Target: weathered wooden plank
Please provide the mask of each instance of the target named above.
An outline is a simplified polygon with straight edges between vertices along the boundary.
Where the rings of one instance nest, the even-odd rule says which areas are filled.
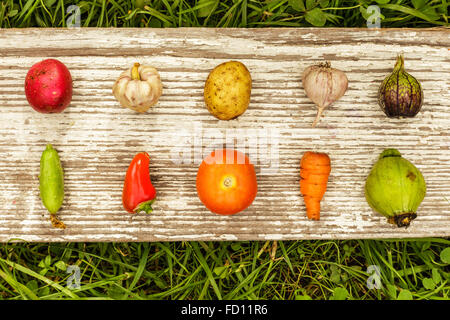
[[[450,31],[446,29],[181,29],[20,29],[0,30],[0,198],[0,241],[19,239],[31,241],[142,241],[387,238],[450,236],[450,92]],[[423,172],[429,191],[419,210],[419,216],[406,231],[389,225],[366,205],[363,189],[365,178],[384,147],[396,147]],[[198,200],[195,187],[196,171],[201,160],[211,149],[226,143],[248,153],[257,167],[258,195],[251,207],[235,216],[225,217],[210,213]],[[243,61],[254,78],[250,108],[235,121],[218,121],[210,115],[203,104],[203,84],[210,70],[218,64],[231,59]],[[73,103],[62,114],[44,115],[33,111],[27,104],[23,88],[26,72],[33,63],[49,57],[60,59],[70,68],[74,81]],[[420,114],[412,119],[387,119],[379,109],[375,98],[379,83],[392,69],[396,55],[401,51],[405,53],[407,70],[421,81],[425,94],[425,104]],[[111,94],[112,84],[121,71],[136,61],[154,65],[160,71],[164,88],[160,102],[144,116],[121,108]],[[304,93],[300,80],[302,71],[308,66],[324,59],[330,60],[333,66],[345,70],[349,79],[349,89],[344,97],[326,111],[318,127],[310,128],[317,111]],[[321,221],[307,221],[298,183],[300,158],[307,149],[329,152],[333,167],[327,192],[322,202]],[[66,197],[60,216],[68,227],[64,230],[53,229],[39,198],[38,184],[39,158],[47,143],[52,143],[59,152],[65,169]],[[121,193],[125,171],[134,154],[144,150],[152,154],[151,171],[158,198],[151,215],[129,215],[122,210]]]

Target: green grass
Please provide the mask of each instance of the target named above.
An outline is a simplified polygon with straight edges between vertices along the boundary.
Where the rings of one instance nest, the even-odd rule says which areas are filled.
[[[0,245],[0,299],[247,299],[425,299],[448,300],[450,293],[450,240],[434,238],[429,239],[380,241],[374,240],[250,242],[177,242],[155,243],[9,243]],[[448,26],[448,0],[427,0],[404,1],[400,0],[356,1],[352,0],[308,1],[294,0],[257,1],[245,0],[223,1],[210,0],[188,1],[179,0],[141,1],[106,0],[78,1],[46,0],[0,0],[0,27],[65,27],[70,14],[66,11],[71,4],[77,3],[81,11],[81,27],[308,27],[312,26],[339,27],[366,27],[367,6],[374,4],[379,5],[382,16],[381,27],[421,27]],[[80,271],[80,289],[70,289],[67,285],[68,267],[78,266]],[[378,266],[381,288],[368,289],[368,266]]]
[[[377,5],[381,8],[381,27],[428,27],[448,25],[448,0],[415,0],[411,1],[397,0],[280,0],[266,1],[236,0],[230,1],[208,0],[189,1],[179,0],[159,0],[155,1],[135,0],[102,0],[80,1],[46,0],[1,0],[0,5],[0,27],[65,27],[70,14],[66,12],[70,5],[77,4],[81,12],[81,26],[86,27],[192,27],[196,26],[219,27],[300,27],[316,26],[339,27],[366,27],[366,20],[371,14],[367,12],[368,5]]]
[[[420,239],[413,241],[394,240],[390,241],[364,240],[334,241],[228,242],[113,243],[41,243],[37,244],[15,243],[4,244],[0,249],[0,298],[7,299],[224,299],[423,299],[449,300],[450,292],[450,241],[443,239]],[[70,289],[67,285],[69,264],[80,267],[80,289]],[[367,285],[369,265],[378,265],[381,287],[369,289]]]

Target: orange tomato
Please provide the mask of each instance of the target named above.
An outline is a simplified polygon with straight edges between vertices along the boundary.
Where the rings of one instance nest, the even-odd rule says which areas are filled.
[[[253,164],[251,164],[247,156],[236,150],[223,149],[214,151],[202,161],[198,171],[196,183],[198,196],[202,203],[211,211],[218,214],[227,215],[231,215],[239,212],[247,208],[253,201],[257,192],[257,182],[256,175]]]

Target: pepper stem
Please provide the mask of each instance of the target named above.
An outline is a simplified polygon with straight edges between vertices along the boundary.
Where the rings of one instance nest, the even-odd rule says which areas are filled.
[[[152,212],[153,211],[152,206],[152,205],[155,200],[156,199],[153,199],[148,201],[140,203],[134,210],[135,213],[139,213],[143,211],[148,214]]]
[[[395,63],[394,70],[393,69],[394,73],[396,71],[403,70],[404,68],[404,59],[403,54],[399,54],[397,58],[396,65]]]
[[[140,65],[139,63],[135,63],[131,71],[131,76],[132,80],[140,80],[139,70],[138,72],[138,70]]]

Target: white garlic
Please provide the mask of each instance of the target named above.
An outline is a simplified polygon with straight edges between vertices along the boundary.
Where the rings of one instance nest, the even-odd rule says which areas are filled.
[[[337,69],[331,68],[330,63],[326,61],[326,63],[308,67],[304,72],[302,78],[302,83],[307,96],[317,105],[318,111],[316,118],[312,126],[315,127],[318,122],[323,111],[326,108],[344,95],[348,87],[348,80],[344,72]]]
[[[123,72],[116,81],[113,86],[113,94],[120,103],[122,107],[125,107],[141,113],[146,112],[149,108],[157,103],[162,93],[162,85],[158,71],[153,67],[140,65],[139,63],[135,63],[133,67]]]

